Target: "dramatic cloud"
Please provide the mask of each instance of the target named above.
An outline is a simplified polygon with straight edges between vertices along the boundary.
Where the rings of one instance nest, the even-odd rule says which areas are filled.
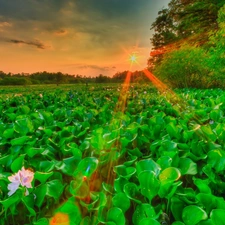
[[[57,30],[53,33],[60,36],[63,36],[67,34],[68,32],[68,31],[64,29],[59,29],[61,30]]]
[[[68,3],[70,1],[68,0],[31,0],[33,1],[27,0],[0,0],[0,15],[5,17],[6,18],[13,18],[17,20],[22,20],[45,21],[49,19],[53,19],[54,17],[60,9],[64,7],[64,5]]]
[[[65,72],[71,73],[80,69],[80,73],[96,75],[100,72],[106,72],[111,75],[115,72],[114,64],[119,72],[125,70],[131,65],[127,59],[129,54],[135,50],[140,55],[138,65],[135,69],[141,69],[146,66],[151,46],[150,41],[151,34],[150,27],[159,10],[166,6],[170,0],[107,0],[4,0],[0,0],[0,53],[4,52],[3,70],[7,71],[18,72],[20,67],[24,71],[22,60],[29,59],[31,63],[28,64],[35,70],[50,70],[52,71],[61,69]],[[48,49],[51,51],[34,51],[37,49]],[[15,45],[24,45],[24,48],[15,48]],[[25,46],[29,46],[34,48],[25,48]],[[2,40],[4,36],[8,39]],[[74,65],[72,66],[63,66],[65,65]]]
[[[21,44],[30,45],[36,47],[40,49],[44,49],[48,48],[48,47],[39,41],[38,40],[32,41],[28,41],[13,39],[8,40],[6,41],[8,42],[16,44]]]
[[[0,28],[5,27],[11,27],[13,25],[8,22],[0,22]]]

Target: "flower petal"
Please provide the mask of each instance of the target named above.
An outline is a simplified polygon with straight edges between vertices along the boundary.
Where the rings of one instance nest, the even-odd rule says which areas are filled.
[[[31,188],[31,186],[32,188],[31,183],[34,177],[34,173],[30,171],[27,170],[26,172],[22,174],[21,172],[21,184],[22,186],[26,186],[27,188]]]
[[[17,173],[13,175],[8,177],[9,181],[17,183],[20,183],[20,178],[19,173]]]
[[[16,182],[8,184],[8,186],[7,186],[9,191],[8,194],[8,196],[10,196],[16,192],[16,191],[19,187],[19,184],[21,183],[14,183]]]

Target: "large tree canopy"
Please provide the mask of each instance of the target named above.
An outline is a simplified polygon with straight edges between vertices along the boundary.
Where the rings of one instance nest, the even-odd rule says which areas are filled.
[[[150,29],[154,29],[154,34],[151,39],[154,49],[162,47],[175,42],[178,40],[183,40],[194,36],[195,42],[199,42],[203,45],[208,39],[209,33],[218,29],[218,25],[217,21],[219,9],[225,4],[225,0],[171,0],[169,4],[167,9],[163,9],[158,12],[158,16],[152,25]]]
[[[148,63],[150,69],[154,71],[159,77],[174,87],[188,86],[201,87],[225,87],[225,71],[224,67],[225,61],[225,0],[171,0],[167,8],[158,12],[158,16],[151,27],[155,32],[151,39],[153,47]]]

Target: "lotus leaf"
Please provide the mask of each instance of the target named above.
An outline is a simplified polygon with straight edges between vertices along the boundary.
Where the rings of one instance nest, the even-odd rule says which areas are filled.
[[[138,175],[138,179],[140,183],[141,191],[142,195],[143,195],[149,199],[150,202],[158,193],[160,187],[160,183],[156,176],[156,174],[152,171],[143,171]]]
[[[119,165],[114,167],[114,171],[119,175],[117,176],[123,177],[129,180],[130,177],[135,174],[136,170],[136,168],[132,167],[127,167],[124,165]]]
[[[154,208],[149,204],[139,204],[141,205],[137,205],[137,206],[134,213],[132,217],[132,221],[134,225],[135,225],[142,224],[140,223],[144,220],[142,219],[146,219],[145,221],[146,225],[148,221],[153,222],[153,225],[156,217],[156,214]]]
[[[141,203],[142,196],[141,195],[136,184],[134,183],[130,183],[130,182],[126,184],[125,183],[123,190],[124,188],[124,193],[125,193],[127,197],[134,201],[138,203]]]
[[[188,205],[190,206],[186,206],[183,210],[182,214],[182,218],[185,224],[188,225],[195,225],[199,223],[200,221],[205,220],[208,218],[207,213],[201,208],[195,205]]]
[[[171,199],[171,211],[176,221],[182,221],[182,213],[183,209],[186,205],[184,201],[183,201],[179,198],[175,196],[174,195]]]
[[[217,172],[221,172],[221,171],[225,170],[225,151],[218,149],[216,150],[212,150],[208,152],[208,164],[212,165],[212,166]]]
[[[158,176],[160,172],[161,168],[160,167],[154,160],[150,159],[146,159],[142,160],[141,159],[138,163],[137,161],[136,167],[137,171],[137,175],[138,175],[142,172],[146,170],[147,171],[151,171],[155,173],[155,176]]]
[[[179,179],[181,175],[180,170],[174,167],[169,167],[165,169],[160,173],[159,178],[159,180],[164,183],[172,181],[175,181]]]
[[[146,218],[142,219],[139,223],[139,225],[160,225],[160,224],[157,220],[150,218]]]
[[[225,210],[223,209],[213,209],[210,214],[210,219],[212,220],[213,224],[214,225],[214,224],[217,225],[224,225],[225,223]]]
[[[113,205],[116,207],[120,208],[123,212],[124,214],[130,207],[130,200],[124,193],[120,192],[121,193],[117,193],[112,199]]]
[[[98,159],[97,159],[94,157],[87,157],[83,159],[79,162],[79,163],[75,172],[74,171],[74,175],[75,177],[77,173],[82,174],[82,176],[90,177],[94,172],[97,168],[98,164]]]
[[[180,158],[179,164],[179,168],[180,170],[182,175],[189,174],[193,175],[197,174],[197,164],[192,161],[191,159],[187,158]]]

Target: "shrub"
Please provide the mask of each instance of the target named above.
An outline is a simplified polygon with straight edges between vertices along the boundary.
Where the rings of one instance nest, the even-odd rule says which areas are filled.
[[[202,49],[198,47],[190,46],[187,45],[182,47],[179,49],[172,52],[166,54],[163,59],[160,65],[156,67],[154,72],[158,77],[166,82],[173,87],[180,87],[178,88],[187,87],[199,87],[197,88],[208,87],[211,79],[209,75],[208,58],[208,54]]]

